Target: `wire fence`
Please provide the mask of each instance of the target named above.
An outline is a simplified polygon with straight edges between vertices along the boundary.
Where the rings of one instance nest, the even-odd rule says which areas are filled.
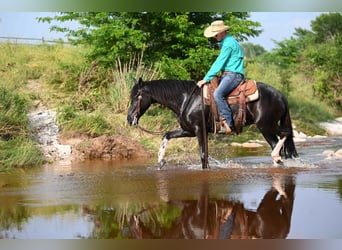
[[[15,37],[0,37],[0,41],[3,41],[13,43],[20,43],[39,44],[54,44],[58,43],[67,44],[71,44],[67,41],[62,40],[64,39],[53,39],[55,40],[47,39],[43,38],[45,37],[39,38],[33,38]]]

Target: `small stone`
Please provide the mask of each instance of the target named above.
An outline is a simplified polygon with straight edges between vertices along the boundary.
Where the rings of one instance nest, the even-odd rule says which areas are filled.
[[[342,158],[342,149],[340,149],[335,152],[335,157],[340,158]]]
[[[246,142],[242,144],[242,147],[251,148],[253,148],[262,147],[263,145],[259,143],[250,142]]]
[[[335,157],[334,156],[335,152],[332,150],[325,150],[324,152],[323,150],[323,155],[324,155],[329,158]]]

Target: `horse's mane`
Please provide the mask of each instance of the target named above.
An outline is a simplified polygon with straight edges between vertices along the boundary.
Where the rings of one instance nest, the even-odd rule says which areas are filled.
[[[144,85],[147,86],[152,96],[158,96],[161,102],[165,102],[170,101],[170,97],[174,100],[178,99],[183,98],[183,94],[190,94],[194,91],[199,91],[199,89],[196,85],[194,81],[190,80],[182,80],[166,79],[163,79],[159,80],[155,80],[143,82]]]

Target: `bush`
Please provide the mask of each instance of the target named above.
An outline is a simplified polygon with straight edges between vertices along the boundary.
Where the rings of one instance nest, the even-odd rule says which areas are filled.
[[[8,141],[4,141],[0,140],[0,171],[4,171],[14,167],[34,167],[39,166],[45,162],[45,158],[37,144],[30,139],[23,136],[20,136],[15,138]]]
[[[0,138],[7,140],[11,138],[15,137],[21,134],[25,133],[28,121],[27,117],[28,105],[28,100],[22,96],[7,88],[3,86],[0,86]]]

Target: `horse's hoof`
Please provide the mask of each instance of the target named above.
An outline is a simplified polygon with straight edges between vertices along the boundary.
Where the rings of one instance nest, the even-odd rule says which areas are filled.
[[[161,170],[163,168],[166,163],[166,162],[163,158],[159,163],[159,168],[157,169]]]
[[[274,159],[273,162],[274,166],[277,167],[284,166],[284,161],[280,158],[276,158],[278,159]]]

